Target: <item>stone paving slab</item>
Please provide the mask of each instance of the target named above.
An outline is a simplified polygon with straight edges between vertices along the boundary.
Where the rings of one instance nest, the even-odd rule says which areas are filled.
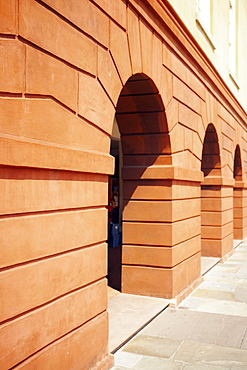
[[[135,366],[143,357],[143,355],[135,354],[137,353],[130,353],[121,351],[117,351],[115,355],[115,362],[123,367],[127,368],[131,368]]]
[[[233,284],[234,283],[230,284],[208,280],[204,280],[198,288],[201,289],[211,289],[215,290],[215,289],[224,291],[228,292],[232,292],[239,287],[237,283]]]
[[[231,368],[233,366],[245,366],[245,369],[247,369],[247,351],[245,350],[239,349],[207,344],[194,342],[184,341],[174,356],[174,360],[177,360],[185,362],[198,364],[203,363],[209,365],[227,366],[227,368]]]
[[[128,352],[151,356],[162,358],[170,358],[176,351],[181,345],[182,341],[168,338],[150,336],[141,334],[143,335],[138,335],[125,346],[124,345],[123,351]]]
[[[231,292],[221,290],[207,289],[201,287],[201,289],[198,289],[190,296],[195,297],[209,298],[214,299],[227,301],[242,302],[247,303],[247,292],[241,291],[235,289]]]
[[[233,292],[229,292],[217,290],[209,289],[198,289],[190,296],[194,297],[198,297],[215,299],[220,300],[233,301],[238,302],[238,300],[235,296]]]
[[[115,358],[116,365],[113,370],[135,369],[133,370],[161,370],[165,369],[172,370],[214,370],[227,369],[234,370],[247,369],[247,351],[242,349],[233,348],[188,341],[183,341],[176,349],[176,343],[171,343],[171,348],[168,344],[169,349],[167,352],[167,347],[162,345],[163,344],[158,337],[153,337],[150,343],[148,337],[143,335],[139,335],[120,351],[122,357],[118,354]],[[131,351],[139,352],[133,364],[133,360],[127,363],[126,360],[127,356],[133,355]]]
[[[175,309],[170,307],[163,311],[122,348],[115,355],[116,365],[112,370],[161,370],[165,369],[174,370],[247,370],[247,243],[242,243],[225,263],[220,263],[212,268],[204,277],[205,279],[192,294],[188,297]]]
[[[142,330],[143,334],[179,340],[185,340],[196,341],[209,344],[214,344],[231,347],[240,348],[247,326],[247,318],[243,317],[223,315],[221,314],[215,314],[177,309],[168,308],[157,317],[152,323]]]
[[[135,370],[151,370],[149,369],[158,370],[183,370],[185,365],[186,364],[176,361],[172,361],[161,358],[144,356],[143,357],[138,363],[135,367]]]
[[[133,335],[169,305],[169,300],[158,298],[142,296],[121,293],[108,300],[109,326],[109,348],[110,352],[113,352],[127,340],[131,338]]]
[[[215,299],[211,299],[207,298],[203,303],[201,303],[197,309],[197,311],[213,313],[218,314],[225,314],[229,315],[247,317],[247,308],[246,303],[240,302],[224,301]]]
[[[220,261],[220,258],[212,257],[201,257],[201,275],[203,275],[207,272]]]

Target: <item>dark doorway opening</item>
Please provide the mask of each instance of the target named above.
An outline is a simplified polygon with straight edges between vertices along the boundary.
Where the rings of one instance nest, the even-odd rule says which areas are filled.
[[[117,103],[115,120],[112,135],[111,155],[115,158],[115,174],[109,178],[109,215],[111,219],[112,195],[114,191],[114,186],[118,183],[118,213],[114,210],[115,215],[119,220],[119,225],[115,227],[109,223],[108,244],[108,285],[122,292],[134,294],[150,294],[150,280],[155,287],[156,283],[150,279],[150,268],[139,253],[141,249],[150,248],[161,241],[156,241],[156,233],[152,233],[153,224],[150,219],[148,208],[152,208],[156,196],[155,187],[160,185],[159,181],[151,175],[156,171],[156,166],[172,165],[170,142],[164,106],[156,86],[150,78],[142,74],[136,74],[129,79],[122,90]],[[119,228],[120,237],[122,231],[122,244],[116,241]],[[111,244],[115,240],[114,246]],[[152,195],[153,188],[155,193]],[[113,229],[114,235],[111,235]]]
[[[122,232],[120,204],[121,202],[120,198],[121,196],[121,177],[120,173],[121,169],[120,160],[120,140],[112,137],[111,144],[110,154],[114,157],[115,161],[115,170],[113,175],[109,177],[108,198],[108,286],[116,290],[121,291],[121,279],[122,257]]]

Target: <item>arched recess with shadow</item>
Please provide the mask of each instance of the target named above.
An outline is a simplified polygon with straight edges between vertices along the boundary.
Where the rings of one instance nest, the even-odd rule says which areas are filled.
[[[124,292],[149,295],[160,295],[159,291],[164,289],[157,285],[161,283],[157,277],[158,265],[160,273],[160,262],[157,258],[157,245],[161,252],[162,246],[167,245],[165,229],[168,218],[164,209],[166,205],[165,201],[167,196],[164,186],[171,188],[168,180],[161,179],[161,166],[172,165],[171,153],[165,109],[160,95],[153,81],[144,74],[136,74],[129,79],[123,88],[119,97],[116,109],[116,119],[120,135],[120,166],[119,202],[120,210],[120,215],[119,219],[122,224],[122,244],[117,261],[109,261],[112,267],[112,271],[108,271],[108,281],[111,286]],[[114,262],[118,265],[118,273],[114,267]],[[114,248],[108,248],[110,255]]]
[[[206,131],[203,145],[201,169],[204,174],[204,180],[201,186],[201,240],[202,256],[220,257],[222,240],[221,236],[222,224],[222,201],[221,166],[220,154],[218,136],[213,124],[209,124]]]
[[[241,154],[239,145],[237,145],[235,150],[234,159],[234,166],[233,173],[235,182],[233,196],[233,225],[234,239],[238,239],[242,240],[246,234],[244,222],[244,202],[243,204],[244,196],[244,191],[242,171],[242,167]]]
[[[220,154],[218,137],[217,133],[213,124],[209,124],[207,128],[205,136],[203,145],[202,158],[201,169],[204,174],[204,177],[221,176],[221,167]]]

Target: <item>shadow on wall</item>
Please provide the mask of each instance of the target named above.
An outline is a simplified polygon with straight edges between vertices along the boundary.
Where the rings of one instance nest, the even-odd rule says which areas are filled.
[[[119,97],[116,109],[116,119],[120,133],[122,150],[123,207],[123,223],[132,221],[124,219],[124,208],[134,199],[149,201],[148,197],[141,198],[137,193],[143,193],[140,188],[151,188],[155,194],[155,185],[160,185],[160,181],[149,178],[141,179],[147,168],[157,165],[172,165],[170,141],[165,110],[162,100],[157,88],[151,79],[143,74],[136,74],[129,79],[123,88]],[[108,284],[116,289],[121,290],[122,245],[115,248],[109,248],[108,259]],[[125,244],[132,244],[132,240],[125,240]]]
[[[237,181],[242,181],[242,164],[241,159],[240,148],[238,144],[236,147],[234,158],[234,171],[233,176],[234,174],[234,179]]]
[[[220,176],[221,174],[221,165],[218,138],[215,128],[213,124],[209,124],[207,128],[203,146],[202,159],[201,169],[204,174],[205,177],[209,176]]]

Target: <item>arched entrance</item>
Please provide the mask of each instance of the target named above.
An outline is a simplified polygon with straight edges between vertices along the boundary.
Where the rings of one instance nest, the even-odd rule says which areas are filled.
[[[221,166],[218,137],[215,128],[213,124],[209,124],[206,131],[203,145],[201,169],[204,174],[204,181],[201,186],[201,240],[202,256],[211,257],[221,257],[221,239],[222,217],[222,211],[221,202],[222,192],[220,180],[221,174]]]
[[[218,137],[215,128],[213,124],[209,124],[207,128],[205,136],[203,145],[202,158],[201,169],[204,174],[204,177],[207,178],[214,176],[221,176],[221,165],[219,147]]]
[[[119,202],[120,210],[120,231],[122,228],[122,248],[121,257],[118,261],[121,265],[121,291],[131,293],[149,295],[164,296],[170,288],[165,287],[172,282],[162,282],[162,289],[159,285],[164,278],[164,274],[162,274],[159,256],[163,248],[169,245],[169,237],[166,232],[169,219],[169,211],[167,211],[167,194],[166,190],[171,188],[171,181],[163,179],[161,172],[163,166],[171,165],[170,143],[164,106],[158,91],[152,80],[143,74],[136,74],[129,79],[122,90],[116,107],[116,119],[120,135],[122,155],[122,163],[120,171],[118,191],[120,196]],[[110,281],[115,277],[109,276]]]
[[[204,174],[204,181],[201,187],[201,227],[202,249],[202,256],[222,258],[232,251],[233,245],[233,186],[232,179],[222,177],[221,162],[218,136],[213,124],[209,124],[206,131],[203,147],[201,169]]]
[[[243,202],[244,196],[244,190],[242,174],[242,165],[240,149],[239,145],[237,145],[235,150],[234,159],[234,169],[233,173],[235,182],[233,194],[233,212],[234,240],[242,240],[246,234],[244,224],[244,206]]]

